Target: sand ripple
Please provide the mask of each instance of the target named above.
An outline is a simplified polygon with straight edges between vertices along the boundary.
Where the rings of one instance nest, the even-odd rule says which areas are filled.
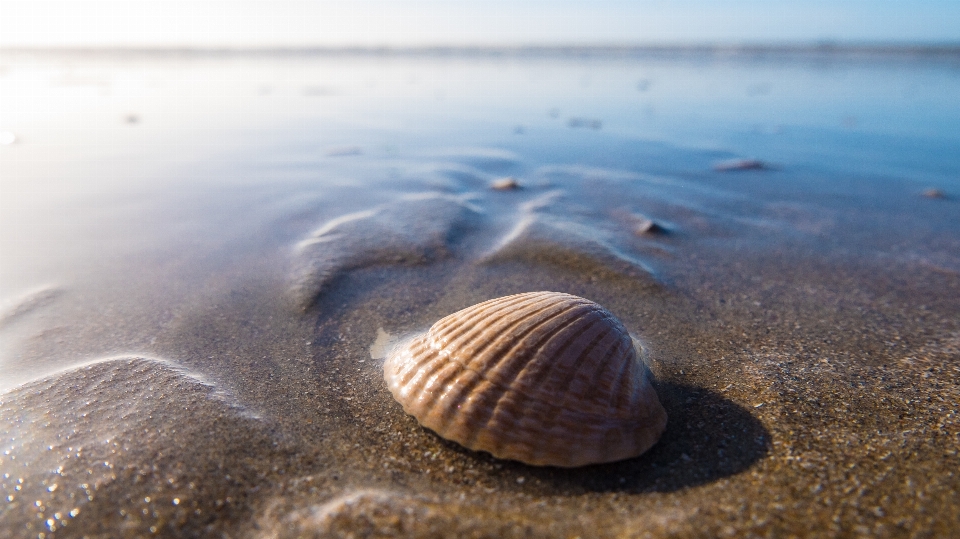
[[[378,490],[361,490],[338,497],[326,503],[293,510],[287,513],[280,513],[280,504],[259,521],[256,536],[266,538],[330,538],[353,537],[430,538],[464,537],[481,538],[523,538],[577,536],[568,522],[562,527],[555,522],[549,522],[547,515],[524,515],[517,512],[495,512],[464,503],[440,502],[421,496]]]
[[[536,199],[523,206],[523,212],[514,228],[501,239],[494,248],[483,257],[483,262],[489,264],[507,261],[515,261],[552,266],[579,272],[595,278],[627,278],[652,286],[660,285],[653,270],[642,261],[618,249],[605,239],[608,234],[599,228],[569,219],[538,213],[539,209],[549,204],[549,200]]]
[[[433,193],[404,196],[397,201],[371,209],[342,216],[327,222],[296,246],[296,267],[290,292],[299,308],[308,309],[327,285],[339,275],[346,271],[377,265],[417,265],[443,258],[450,254],[452,244],[475,212],[462,198]]]
[[[45,286],[30,291],[6,305],[0,306],[0,328],[11,324],[37,309],[50,303],[63,293],[63,289],[55,286]]]
[[[571,213],[569,208],[556,208],[558,202],[565,194],[561,191],[550,191],[520,205],[515,226],[490,250],[481,259],[484,264],[512,261],[553,266],[577,272],[595,278],[627,278],[649,285],[658,285],[653,269],[639,259],[613,246],[618,235],[589,223],[585,220],[578,220],[562,215]],[[629,230],[620,230],[620,237],[630,237]]]

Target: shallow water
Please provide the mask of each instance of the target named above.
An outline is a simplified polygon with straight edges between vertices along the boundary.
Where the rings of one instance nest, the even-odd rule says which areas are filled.
[[[960,421],[960,57],[853,56],[841,52],[782,55],[508,55],[5,53],[0,61],[0,142],[0,195],[0,496],[0,536],[247,535],[527,536],[876,535],[948,534],[960,527]],[[369,348],[384,337],[422,330],[444,315],[492,297],[532,290],[562,290],[595,300],[614,312],[644,345],[671,422],[661,442],[639,459],[570,470],[531,467],[464,450],[421,428],[392,400]],[[730,159],[759,159],[759,169],[716,170]],[[515,177],[519,190],[492,190],[492,181]]]

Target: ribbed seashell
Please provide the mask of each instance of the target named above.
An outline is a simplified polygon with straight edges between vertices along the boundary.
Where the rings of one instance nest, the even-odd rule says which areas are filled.
[[[385,381],[397,401],[425,427],[468,448],[492,453],[495,457],[537,465],[569,467],[615,461],[639,455],[655,444],[666,427],[667,417],[629,335],[622,323],[600,305],[574,295],[552,292],[533,292],[492,299],[449,315],[390,354],[384,364]]]

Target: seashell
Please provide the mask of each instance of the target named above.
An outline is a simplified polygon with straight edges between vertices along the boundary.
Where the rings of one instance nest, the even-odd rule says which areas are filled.
[[[656,443],[665,429],[667,418],[631,338],[622,323],[600,305],[574,295],[552,292],[532,292],[492,299],[447,316],[388,355],[383,368],[387,386],[406,411],[431,430],[470,449],[489,452],[498,458],[516,460],[529,464],[568,467],[615,461],[640,455]]]

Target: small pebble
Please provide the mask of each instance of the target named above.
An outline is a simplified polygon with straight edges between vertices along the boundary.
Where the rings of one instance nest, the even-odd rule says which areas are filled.
[[[655,234],[661,233],[665,231],[665,229],[649,218],[644,217],[640,217],[637,221],[634,227],[634,232],[636,235]]]
[[[18,140],[15,134],[9,131],[0,131],[0,145],[8,145],[12,144]]]
[[[933,199],[942,199],[946,198],[946,194],[942,190],[934,188],[930,188],[922,191],[922,196]]]
[[[508,190],[514,190],[519,189],[520,186],[517,180],[513,177],[508,176],[508,177],[501,178],[494,181],[490,184],[490,187],[495,190],[499,190],[503,191]]]

